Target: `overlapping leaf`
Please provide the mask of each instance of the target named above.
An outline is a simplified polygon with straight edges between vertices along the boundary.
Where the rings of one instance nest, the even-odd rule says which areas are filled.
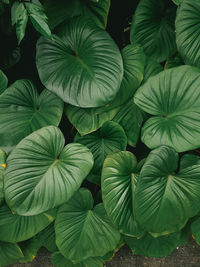
[[[142,228],[149,232],[151,232],[155,235],[168,234],[179,230],[183,228],[189,218],[194,216],[198,213],[200,209],[199,205],[200,197],[200,157],[193,155],[183,155],[180,161],[180,168],[178,172],[176,172],[178,165],[178,153],[172,148],[165,146],[161,146],[150,153],[146,160],[144,165],[141,170],[136,189],[134,207],[136,220]]]
[[[82,17],[74,18],[64,28],[60,34],[59,37],[54,35],[53,40],[41,37],[37,44],[37,49],[36,62],[40,78],[43,84],[50,90],[58,95],[66,102],[76,106],[85,107],[97,107],[106,105],[109,102],[114,99],[119,89],[123,74],[123,66],[121,54],[117,46],[108,34],[108,33],[96,26],[93,22],[86,18]]]
[[[115,248],[119,242],[120,236],[119,232],[114,228],[109,219],[104,208],[102,203],[97,205],[93,209],[93,199],[91,193],[86,189],[81,188],[66,204],[64,204],[59,208],[55,223],[56,239],[57,245],[62,254],[68,259],[74,262],[80,262],[92,257],[104,256],[108,252]]]
[[[79,188],[83,180],[89,173],[93,165],[93,157],[89,149],[80,144],[69,144],[64,147],[65,140],[60,130],[54,126],[48,126],[36,131],[25,138],[13,149],[7,160],[8,166],[5,173],[4,183],[5,191],[5,197],[8,204],[12,210],[21,215],[34,215],[39,214],[55,207],[67,201]]]
[[[181,66],[167,70],[166,70],[151,78],[142,86],[139,89],[136,93],[134,99],[137,105],[146,112],[154,116],[146,121],[142,129],[142,140],[148,147],[152,149],[162,145],[168,145],[176,149],[176,151],[181,152],[191,150],[200,147],[200,91],[199,87],[200,79],[200,71],[196,68],[188,66]]]
[[[178,50],[180,53],[185,63],[186,64],[193,65],[200,68],[200,22],[199,18],[200,18],[199,14],[200,10],[200,2],[197,0],[189,1],[191,0],[184,0],[179,6],[177,11],[176,24],[176,34],[177,38],[176,39]]]
[[[22,259],[24,256],[20,248],[17,244],[13,243],[3,242],[0,241],[0,266],[7,266],[7,265],[15,263],[19,261],[21,257]]]
[[[158,62],[161,62],[176,52],[175,31],[174,21],[175,19],[176,9],[174,5],[170,4],[168,0],[140,0],[140,1],[134,14],[131,26],[131,30],[130,37],[131,43],[137,43],[142,45],[147,56],[152,59]]]
[[[19,80],[12,84],[4,93],[0,95],[0,147],[4,149],[7,153],[20,141],[26,136],[36,130],[42,127],[49,125],[53,125],[58,126],[62,115],[63,109],[63,102],[55,95],[46,89],[42,91],[39,97],[37,90],[29,80]]]

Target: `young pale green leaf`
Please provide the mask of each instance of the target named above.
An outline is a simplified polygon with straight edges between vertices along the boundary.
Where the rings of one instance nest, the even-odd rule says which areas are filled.
[[[92,257],[104,256],[108,252],[114,249],[117,245],[120,239],[120,235],[118,231],[114,228],[109,219],[104,208],[102,203],[97,205],[93,209],[93,199],[90,191],[82,187],[66,204],[64,204],[59,208],[55,223],[56,238],[56,242],[59,249],[62,254],[68,259],[76,263],[80,262]]]
[[[5,90],[6,89],[8,84],[8,80],[6,76],[3,72],[3,71],[0,70],[0,94],[2,94]]]
[[[10,264],[17,263],[20,259],[24,257],[24,256],[20,248],[17,244],[13,243],[3,242],[0,241],[0,266],[6,266]]]
[[[103,106],[114,99],[119,89],[122,80],[123,72],[123,64],[121,55],[117,46],[108,34],[108,33],[96,26],[93,22],[86,18],[82,17],[73,18],[65,27],[59,37],[55,35],[53,40],[42,37],[39,40],[37,44],[36,63],[40,78],[43,84],[50,90],[58,95],[65,102],[75,106],[86,107],[86,108]]]
[[[49,251],[54,252],[58,250],[57,246],[56,245],[56,239],[55,235],[54,222],[49,225],[42,231],[37,234],[37,239],[41,242],[42,246],[46,247]]]
[[[104,260],[100,257],[89,258],[79,263],[74,263],[71,261],[67,259],[58,251],[51,255],[51,260],[52,264],[56,267],[90,267],[103,267]]]
[[[90,171],[93,165],[93,157],[89,149],[82,145],[76,143],[68,145],[64,147],[65,139],[60,129],[54,126],[48,126],[36,131],[23,139],[12,151],[7,160],[8,166],[5,173],[4,184],[6,201],[12,210],[21,215],[36,215],[51,209],[67,201],[79,188],[84,179]]]
[[[115,152],[122,151],[126,149],[127,142],[127,138],[123,129],[118,123],[110,121],[106,121],[103,125],[99,130],[93,133],[83,136],[79,136],[81,135],[77,133],[77,134],[74,139],[74,142],[77,142],[84,145],[89,148],[92,153],[94,157],[94,164],[92,172],[96,174],[100,174],[104,160],[105,160],[106,156]]]
[[[95,131],[99,129],[105,122],[113,119],[119,108],[109,109],[109,107],[108,107],[101,111],[100,108],[81,108],[70,105],[66,105],[64,111],[66,115],[69,120],[74,126],[76,128],[80,135],[85,135]]]
[[[167,145],[173,147],[176,151],[181,152],[191,150],[200,147],[200,92],[199,88],[200,78],[200,70],[196,68],[188,66],[182,66],[163,71],[148,80],[144,85],[139,88],[134,97],[135,103],[146,112],[154,116],[146,121],[142,129],[142,140],[148,147],[152,149],[162,145]]]
[[[128,140],[128,144],[134,147],[136,146],[140,133],[140,129],[142,124],[145,117],[145,113],[136,106],[132,99],[126,103],[118,108],[118,111],[112,120],[120,124],[123,128],[126,134]]]
[[[16,242],[20,242],[28,239],[32,237],[36,234],[41,231],[46,227],[54,220],[55,216],[55,211],[48,211],[45,213],[39,215],[33,216],[20,216],[16,214],[12,213],[12,212],[6,204],[0,206],[0,239],[1,241]]]
[[[44,10],[43,6],[32,3],[25,3],[25,6],[30,17],[30,19],[32,23],[36,30],[46,37],[50,37],[51,39],[51,31],[47,23],[47,19],[48,19],[45,13],[44,14]]]
[[[19,80],[12,84],[4,93],[0,95],[0,146],[7,152],[11,151],[14,146],[26,136],[32,132],[38,129],[48,125],[53,125],[58,126],[59,122],[60,122],[63,110],[63,101],[46,89],[41,92],[40,97],[37,91],[33,84],[28,80]]]
[[[124,237],[126,244],[131,248],[132,252],[136,255],[144,255],[148,257],[156,257],[158,258],[165,257],[172,253],[175,248],[179,245],[180,239],[180,231],[176,232],[169,235],[162,236],[155,238],[150,235],[151,234],[145,233],[145,235],[138,239],[139,238],[129,237]]]
[[[40,249],[42,245],[40,241],[35,237],[33,237],[33,238],[20,243],[19,245],[23,253],[24,257],[19,260],[20,263],[32,262],[35,258],[39,249]]]
[[[176,9],[174,5],[169,3],[169,0],[141,0],[138,5],[132,20],[130,37],[131,43],[137,43],[143,46],[145,52],[149,58],[159,62],[163,61],[176,52],[175,31],[174,21],[175,19]]]
[[[200,198],[200,157],[193,155],[186,155],[182,156],[178,173],[176,171],[178,167],[178,153],[172,148],[165,146],[160,146],[160,147],[152,151],[147,158],[141,170],[136,189],[134,207],[136,219],[140,226],[145,230],[152,233],[155,236],[163,234],[167,234],[178,231],[183,228],[189,218],[195,216],[200,210],[199,204]]]
[[[137,161],[134,155],[128,151],[124,152],[124,151],[107,156],[104,163],[103,167],[101,180],[102,188],[102,196],[105,209],[112,221],[121,233],[131,236],[141,236],[143,233],[139,228],[135,220],[133,212],[133,206],[134,200],[135,188],[137,181],[138,172],[137,165]]]
[[[199,14],[200,10],[200,2],[197,0],[184,0],[179,6],[177,10],[176,23],[176,33],[177,39],[176,37],[177,46],[178,50],[182,57],[185,63],[185,64],[192,65],[197,66],[195,67],[200,67],[200,49],[199,45],[200,39],[200,22],[199,18],[200,18]]]
[[[110,6],[110,0],[93,1],[91,0],[90,1],[86,0],[67,0],[69,1],[63,0],[56,1],[54,0],[46,0],[44,4],[44,6],[49,22],[50,28],[52,29],[61,24],[67,24],[73,17],[80,16],[84,16],[93,20],[96,25],[105,30],[107,22],[107,18]]]

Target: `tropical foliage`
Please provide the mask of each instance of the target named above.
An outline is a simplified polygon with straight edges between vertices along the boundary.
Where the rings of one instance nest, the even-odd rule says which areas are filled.
[[[200,5],[199,0],[141,0],[130,7],[123,3],[126,12],[119,25],[115,25],[114,16],[117,1],[103,0],[20,0],[0,0],[0,36],[5,48],[0,51],[0,231],[0,267],[17,262],[23,263],[32,261],[41,247],[46,247],[51,253],[50,260],[55,267],[99,267],[112,258],[118,249],[126,243],[133,253],[153,257],[166,257],[177,247],[186,244],[192,235],[200,246]]]

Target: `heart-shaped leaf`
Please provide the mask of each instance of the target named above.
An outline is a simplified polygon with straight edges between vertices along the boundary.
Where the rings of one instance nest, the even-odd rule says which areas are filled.
[[[93,1],[83,0],[67,0],[69,1],[63,0],[56,1],[54,0],[46,0],[44,4],[44,6],[48,19],[48,23],[51,29],[52,29],[59,25],[60,24],[65,24],[70,21],[73,17],[81,15],[90,18],[94,21],[96,25],[104,29],[106,28],[108,12],[109,12],[110,4],[110,0]]]
[[[41,95],[39,97],[37,90],[29,80],[19,80],[12,84],[0,97],[0,145],[7,153],[20,141],[26,136],[32,132],[38,129],[48,125],[53,125],[58,126],[59,122],[60,122],[63,110],[63,102],[55,95],[46,89],[42,91]]]
[[[162,62],[174,53],[176,52],[175,32],[174,19],[175,21],[176,7],[167,0],[140,0],[140,1],[134,14],[131,26],[131,30],[130,37],[131,43],[137,43],[142,45],[147,56],[152,59],[158,62]]]
[[[12,151],[7,160],[7,167],[4,180],[5,194],[6,201],[12,210],[21,215],[36,215],[53,208],[65,202],[77,191],[85,177],[87,176],[93,165],[93,157],[91,153],[87,148],[80,144],[69,144],[64,147],[65,140],[63,135],[57,127],[53,126],[49,126],[38,130],[23,139]]]
[[[168,256],[179,244],[180,240],[180,231],[176,232],[169,235],[162,236],[155,238],[150,235],[150,234],[146,233],[145,235],[138,239],[139,238],[129,237],[125,237],[125,241],[131,249],[135,255],[144,255],[150,257],[158,257],[156,258],[164,257]]]
[[[66,115],[69,120],[74,126],[76,128],[80,135],[85,135],[95,131],[99,129],[103,124],[105,122],[113,119],[118,110],[118,108],[110,109],[109,108],[102,111],[98,109],[101,109],[99,108],[81,108],[74,106],[70,105],[66,105],[64,111]]]
[[[200,67],[200,49],[199,45],[200,39],[200,15],[199,17],[200,9],[200,2],[197,0],[184,0],[179,6],[177,10],[176,23],[176,39],[178,50],[180,53],[185,63],[185,64],[192,65],[197,66],[195,67]]]
[[[163,70],[163,67],[160,65],[162,64],[160,64],[155,61],[151,60],[147,60],[144,70],[144,77],[142,83],[143,84],[151,77],[157,74]]]
[[[118,123],[110,121],[106,121],[103,125],[99,130],[93,133],[84,136],[80,136],[78,133],[73,140],[78,143],[82,144],[88,147],[92,153],[94,157],[94,164],[92,172],[96,174],[100,174],[104,160],[105,160],[106,156],[115,152],[121,151],[126,149],[127,142],[127,138],[123,129]]]
[[[188,66],[181,66],[167,70],[166,70],[149,79],[136,93],[134,99],[137,105],[146,112],[154,116],[146,121],[142,129],[142,140],[148,147],[152,149],[162,145],[167,145],[175,148],[176,151],[181,152],[191,150],[200,147],[200,92],[199,88],[200,78],[200,71],[196,68]]]
[[[200,208],[199,204],[200,200],[200,157],[193,155],[184,155],[180,161],[180,168],[177,174],[176,170],[178,167],[178,153],[172,148],[165,146],[160,146],[160,147],[152,151],[147,158],[141,170],[136,189],[134,207],[136,220],[143,229],[154,234],[154,236],[162,234],[167,234],[178,231],[183,228],[189,218],[194,216],[199,212]]]
[[[37,47],[36,62],[40,78],[43,84],[50,90],[55,93],[66,102],[73,105],[83,107],[97,107],[105,105],[109,102],[114,99],[119,89],[122,80],[123,72],[123,64],[121,55],[117,46],[108,34],[108,33],[94,25],[94,23],[88,19],[83,17],[79,17],[77,18],[73,18],[64,28],[60,34],[59,37],[54,35],[53,40],[48,39],[43,37],[38,40]]]
[[[12,213],[8,206],[5,204],[0,207],[0,239],[1,241],[14,242],[20,242],[29,239],[49,225],[54,219],[56,214],[55,215],[55,211],[50,211],[39,215],[31,216],[20,216]]]
[[[57,245],[61,253],[68,259],[75,262],[79,262],[91,257],[104,256],[108,252],[114,249],[117,245],[119,241],[120,237],[119,233],[112,225],[107,215],[102,203],[97,205],[93,208],[93,199],[90,191],[82,187],[66,204],[64,204],[59,208],[55,223],[56,239]]]
[[[134,217],[133,210],[133,204],[134,200],[135,188],[137,182],[137,178],[139,171],[137,167],[137,161],[134,155],[128,151],[124,152],[125,151],[117,153],[107,156],[103,166],[101,183],[102,181],[102,196],[105,209],[107,213],[115,225],[121,233],[132,236],[140,236],[142,233],[138,227]]]
[[[7,265],[15,263],[19,261],[21,257],[22,259],[24,256],[20,248],[17,244],[5,242],[1,242],[0,240],[0,266],[7,266]]]
[[[134,104],[133,99],[130,100],[123,105],[118,108],[118,111],[112,120],[120,124],[123,128],[126,134],[128,142],[128,144],[134,147],[136,146],[140,133],[141,126],[145,117],[145,113]]]

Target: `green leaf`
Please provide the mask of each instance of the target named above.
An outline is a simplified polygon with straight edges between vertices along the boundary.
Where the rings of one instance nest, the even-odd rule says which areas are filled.
[[[91,194],[89,190],[82,188],[65,204],[64,204],[59,208],[55,223],[56,239],[57,245],[61,253],[68,259],[76,263],[87,259],[91,257],[104,256],[108,252],[114,249],[117,245],[120,239],[120,235],[118,231],[113,227],[109,219],[106,214],[105,210],[102,203],[97,205],[93,209],[93,199]]]
[[[1,242],[0,240],[0,266],[7,266],[7,265],[15,263],[19,261],[23,256],[23,254],[20,248],[17,244],[5,242]]]
[[[191,228],[193,237],[198,245],[200,245],[200,217],[198,218],[193,222],[192,221]]]
[[[142,140],[148,147],[152,149],[162,145],[167,145],[173,147],[176,151],[181,152],[190,150],[200,147],[200,93],[199,89],[200,75],[199,69],[188,66],[181,66],[167,70],[166,70],[151,78],[142,86],[139,89],[136,93],[134,99],[137,105],[146,112],[154,116],[146,121],[142,129]]]
[[[69,144],[64,147],[65,140],[61,131],[56,126],[48,126],[36,131],[23,139],[12,151],[7,160],[8,166],[5,173],[4,184],[6,201],[12,210],[21,215],[36,215],[53,208],[67,201],[77,191],[85,177],[88,175],[93,165],[93,157],[89,149],[80,144]]]
[[[41,37],[37,44],[36,62],[40,78],[43,84],[50,90],[55,93],[67,103],[77,106],[84,107],[97,107],[105,105],[109,102],[114,99],[119,89],[122,80],[123,72],[123,66],[121,54],[117,46],[108,34],[108,33],[94,25],[93,22],[83,17],[79,17],[71,20],[65,27],[59,37],[55,35],[53,40]]]
[[[4,177],[3,174],[6,167],[6,157],[7,157],[5,152],[4,151],[0,149],[0,204],[1,204],[4,198],[3,182]]]
[[[45,13],[44,14],[44,9],[42,5],[38,6],[37,4],[31,3],[25,3],[25,6],[30,17],[30,19],[32,23],[36,30],[46,37],[50,37],[51,39],[51,31],[47,23],[47,19],[48,19]]]
[[[128,144],[134,147],[136,146],[140,133],[140,129],[144,119],[145,115],[145,113],[137,107],[133,101],[133,99],[132,99],[123,105],[119,108],[117,113],[113,119],[113,121],[114,121],[120,124],[123,128],[126,134],[128,140]]]
[[[177,46],[178,50],[182,57],[185,63],[185,64],[192,65],[197,66],[195,67],[200,67],[200,49],[199,45],[200,39],[200,23],[199,18],[200,6],[200,2],[197,0],[189,1],[191,0],[184,0],[179,6],[177,10],[176,23],[176,38]]]
[[[163,66],[162,68],[161,64],[157,63],[157,62],[152,60],[148,60],[145,66],[144,71],[144,77],[142,83],[143,84],[151,77],[157,74],[163,70]]]
[[[124,237],[125,241],[131,249],[134,254],[137,255],[144,255],[148,257],[156,257],[158,258],[165,257],[172,253],[175,248],[179,245],[180,239],[180,232],[176,232],[169,235],[162,236],[155,238],[151,236],[151,235],[147,233],[139,239],[131,237]]]
[[[85,135],[95,131],[99,129],[105,122],[113,119],[119,108],[115,108],[110,110],[108,106],[108,110],[101,111],[97,108],[81,108],[70,105],[66,105],[64,111],[66,115],[69,120],[74,126],[76,128],[80,135]]]
[[[56,252],[51,255],[51,260],[52,264],[56,267],[90,267],[103,267],[104,260],[101,257],[89,258],[81,262],[76,264],[71,261],[67,259],[59,252]]]
[[[178,5],[182,3],[184,1],[182,0],[171,0],[175,3],[174,4]]]
[[[6,89],[8,84],[8,80],[6,76],[3,72],[3,71],[0,70],[0,94],[2,94],[5,90]]]
[[[141,227],[145,230],[152,233],[155,236],[163,234],[167,234],[178,231],[183,228],[189,218],[194,216],[198,213],[200,209],[199,205],[200,197],[200,157],[193,155],[183,155],[180,161],[180,168],[178,172],[176,171],[178,167],[178,153],[172,148],[165,146],[160,146],[160,147],[152,151],[147,158],[141,170],[136,189],[134,207],[136,220]]]
[[[169,0],[141,0],[138,5],[132,20],[130,37],[131,43],[137,43],[143,46],[145,52],[149,58],[159,62],[163,61],[172,55],[176,52],[175,31],[174,21],[175,19],[176,9],[174,5],[170,5]]]
[[[14,243],[15,242],[20,242],[29,239],[49,225],[54,219],[55,217],[55,212],[53,211],[48,211],[45,213],[39,215],[33,216],[20,216],[16,214],[13,213],[6,204],[0,206],[0,240],[2,241],[6,241]]]
[[[37,234],[37,238],[42,244],[42,246],[46,247],[49,251],[54,252],[58,250],[57,246],[56,245],[56,239],[55,235],[54,222],[52,223],[45,228],[44,230]]]
[[[165,69],[174,68],[172,67],[177,67],[184,64],[182,59],[180,55],[179,54],[174,57],[169,58],[166,62],[164,68]]]
[[[100,174],[104,160],[105,160],[106,156],[115,152],[121,151],[126,149],[127,142],[127,138],[123,129],[120,125],[115,122],[110,121],[106,121],[103,125],[99,130],[93,133],[83,136],[79,136],[81,135],[77,133],[73,141],[84,145],[89,148],[92,153],[94,157],[94,165],[92,171],[92,172],[96,174]]]
[[[34,238],[27,240],[19,244],[20,247],[24,255],[24,257],[18,261],[21,263],[32,262],[35,258],[39,249],[40,249],[42,245],[35,236]]]
[[[63,102],[55,95],[46,89],[42,91],[41,95],[39,96],[37,91],[33,84],[28,80],[19,80],[12,84],[0,97],[0,146],[7,152],[11,151],[14,146],[26,136],[32,132],[42,127],[49,125],[53,125],[58,126],[59,122],[60,122],[63,110]]]
[[[104,206],[108,215],[112,221],[121,233],[132,236],[141,236],[143,232],[139,229],[133,213],[133,206],[134,200],[135,188],[137,181],[138,172],[137,165],[137,161],[134,155],[128,151],[124,152],[124,151],[110,155],[106,158],[103,166],[101,182],[102,184],[102,195]]]
[[[13,22],[11,23],[16,23],[16,33],[18,41],[18,44],[20,44],[20,43],[24,37],[28,19],[28,14],[26,9],[23,3],[19,3],[21,4],[17,7],[16,16],[18,17],[13,18]]]
[[[69,1],[63,0],[56,1],[54,0],[46,0],[44,4],[44,6],[46,13],[48,17],[50,28],[52,29],[59,25],[60,23],[65,24],[70,21],[72,17],[79,16],[79,15],[87,17],[93,20],[97,26],[98,26],[104,29],[106,28],[108,12],[109,12],[110,4],[110,0],[93,1],[83,0],[67,0]]]
[[[139,86],[143,78],[145,62],[146,58],[143,49],[140,45],[135,45],[132,44],[128,45],[121,51],[122,55],[124,69],[124,73],[120,88],[115,98],[110,104],[110,106],[115,107],[120,105],[124,103],[132,97]]]

